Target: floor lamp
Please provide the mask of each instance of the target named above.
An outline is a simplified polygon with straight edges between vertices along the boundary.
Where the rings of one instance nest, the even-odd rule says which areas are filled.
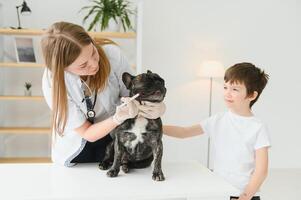
[[[199,76],[205,78],[209,78],[210,80],[209,100],[209,117],[211,116],[212,108],[212,88],[213,78],[222,78],[224,75],[224,68],[221,62],[216,61],[212,60],[207,60],[209,61],[204,61],[201,65],[199,73]],[[207,161],[207,168],[209,168],[210,160],[210,138],[208,138]]]

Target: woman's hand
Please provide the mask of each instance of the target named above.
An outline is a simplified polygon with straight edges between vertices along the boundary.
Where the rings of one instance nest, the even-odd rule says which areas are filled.
[[[116,111],[113,117],[113,121],[118,124],[120,124],[124,122],[124,121],[128,119],[133,118],[138,114],[138,109],[137,105],[140,103],[136,102],[135,101],[137,100],[130,101],[130,97],[123,97],[122,96],[121,101],[127,104],[125,105],[120,105],[116,107]]]
[[[160,117],[165,113],[166,107],[164,103],[164,102],[155,103],[147,101],[143,101],[142,104],[143,105],[138,105],[139,112],[139,116],[140,115],[146,118],[151,119],[156,119]]]

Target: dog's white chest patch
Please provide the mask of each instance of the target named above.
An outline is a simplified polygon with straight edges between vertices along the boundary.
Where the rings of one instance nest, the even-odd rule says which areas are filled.
[[[130,148],[134,149],[136,145],[140,142],[143,143],[143,140],[142,133],[146,132],[146,126],[148,122],[145,118],[141,117],[138,117],[135,122],[134,126],[132,127],[133,128],[127,131],[135,134],[136,138],[134,140],[126,142],[125,146]]]

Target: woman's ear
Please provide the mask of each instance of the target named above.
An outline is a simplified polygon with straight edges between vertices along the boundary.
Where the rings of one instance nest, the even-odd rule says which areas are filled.
[[[135,77],[130,74],[126,72],[124,72],[122,76],[122,79],[127,89],[130,89],[132,80],[135,79],[133,78]]]

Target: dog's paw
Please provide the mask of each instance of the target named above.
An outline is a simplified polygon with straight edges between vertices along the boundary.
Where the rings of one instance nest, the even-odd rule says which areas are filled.
[[[107,176],[110,177],[117,177],[119,172],[119,170],[117,169],[111,169],[107,172]]]
[[[156,181],[164,181],[165,179],[163,172],[162,171],[160,172],[153,172],[153,174],[152,179]]]
[[[122,170],[124,173],[128,173],[129,172],[129,168],[128,165],[124,165],[126,164],[122,165]]]
[[[100,162],[99,165],[99,169],[104,170],[105,170],[109,169],[110,165],[110,163],[108,162]]]

